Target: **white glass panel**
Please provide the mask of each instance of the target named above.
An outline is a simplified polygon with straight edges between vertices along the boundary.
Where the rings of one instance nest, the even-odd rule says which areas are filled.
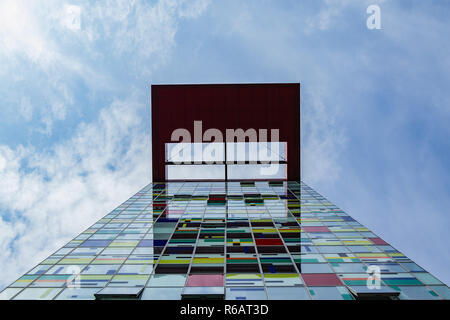
[[[270,179],[287,179],[287,164],[238,164],[236,165],[228,165],[228,179],[240,179],[238,180],[247,179]]]
[[[221,163],[225,160],[224,147],[224,143],[166,143],[166,161],[178,164],[183,164],[194,162],[212,162]],[[287,146],[287,142],[239,142],[235,143],[227,143],[227,161],[286,161]]]
[[[171,162],[178,164],[183,164],[195,162],[203,162],[201,161],[210,162],[223,163],[224,159],[224,143],[166,143],[166,161]]]
[[[227,162],[234,161],[286,161],[287,146],[287,142],[238,142],[236,143],[227,143]]]
[[[168,180],[201,180],[205,179],[216,180],[225,180],[225,165],[167,165],[166,168],[167,172],[166,176]]]

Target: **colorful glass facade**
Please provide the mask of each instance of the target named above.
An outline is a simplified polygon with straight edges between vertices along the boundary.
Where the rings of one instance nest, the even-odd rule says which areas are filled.
[[[257,182],[204,182],[154,183],[148,185],[1,292],[0,299],[56,299],[135,298],[144,300],[194,298],[212,298],[232,300],[356,299],[355,292],[371,292],[367,285],[373,283],[369,270],[377,269],[381,274],[380,290],[395,292],[399,299],[448,299],[450,291],[447,286],[305,184],[297,182]]]

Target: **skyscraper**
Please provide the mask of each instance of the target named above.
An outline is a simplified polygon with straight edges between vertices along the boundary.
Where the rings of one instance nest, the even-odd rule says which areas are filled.
[[[180,85],[152,86],[153,181],[5,289],[0,294],[0,299],[165,299],[289,300],[328,299],[448,299],[450,291],[447,286],[300,180],[300,84],[239,85]]]

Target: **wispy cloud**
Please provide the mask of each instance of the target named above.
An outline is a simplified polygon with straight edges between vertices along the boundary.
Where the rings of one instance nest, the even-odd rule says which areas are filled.
[[[209,1],[108,1],[104,3],[73,3],[57,1],[14,1],[1,1],[0,8],[0,82],[4,85],[0,92],[3,98],[5,115],[19,113],[20,117],[16,121],[26,130],[48,136],[45,147],[36,148],[26,140],[18,141],[15,146],[0,142],[0,248],[2,252],[0,263],[4,271],[0,279],[0,288],[47,256],[122,202],[151,180],[151,165],[149,131],[149,77],[151,72],[166,62],[175,46],[175,37],[179,20],[196,18],[206,10]],[[52,138],[57,122],[72,123],[74,117],[78,119],[70,136]],[[145,82],[136,83],[135,78]]]
[[[448,92],[445,88],[450,80],[447,66],[450,47],[445,39],[450,27],[445,17],[450,7],[440,3],[377,1],[332,1],[328,3],[288,1],[275,6],[273,2],[229,2],[224,6],[216,5],[211,10],[215,19],[211,33],[233,47],[227,54],[236,53],[238,64],[228,63],[226,71],[221,70],[220,65],[214,71],[219,72],[226,81],[271,82],[301,81],[302,131],[302,177],[306,182],[384,238],[442,280],[449,283],[450,275],[445,269],[449,256],[446,252],[448,221],[446,210],[449,186],[450,169],[448,160],[449,136]],[[366,6],[375,3],[381,6],[381,30],[368,30],[366,26]],[[208,47],[207,56],[198,51],[198,62],[191,70],[198,68],[205,61],[213,61],[222,55],[218,51]]]
[[[22,97],[19,108],[19,112],[23,117],[26,121],[30,121],[32,118],[33,112],[33,108],[31,104],[29,99],[26,97]]]
[[[2,98],[0,136],[0,176],[5,182],[0,189],[0,205],[3,213],[0,225],[0,248],[5,252],[0,263],[6,271],[0,281],[5,284],[43,258],[149,181],[149,82],[301,82],[302,128],[302,174],[306,182],[444,281],[449,282],[448,261],[448,194],[450,190],[448,88],[450,59],[448,6],[440,2],[348,1],[309,2],[289,1],[132,1],[80,2],[3,0],[0,5],[0,92]],[[370,31],[366,28],[366,7],[374,2],[381,6],[382,30]],[[44,140],[39,148],[30,143]],[[40,129],[45,135],[33,134]]]
[[[46,152],[40,152],[30,148],[11,149],[6,146],[0,146],[0,180],[2,184],[0,191],[0,207],[2,211],[6,210],[9,214],[0,220],[0,247],[2,251],[0,263],[4,269],[0,282],[4,286],[6,281],[11,280],[46,256],[118,205],[150,181],[150,150],[148,134],[141,115],[145,105],[135,99],[123,101],[115,101],[100,112],[100,117],[96,122],[80,124],[73,138],[56,145]]]

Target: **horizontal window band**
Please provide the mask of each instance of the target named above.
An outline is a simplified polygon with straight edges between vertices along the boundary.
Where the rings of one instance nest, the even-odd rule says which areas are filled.
[[[258,160],[252,161],[246,160],[248,161],[185,161],[173,162],[169,161],[165,162],[165,165],[211,165],[220,164],[218,165],[225,164],[229,165],[238,164],[286,164],[289,162],[282,160],[268,160],[262,161]]]

